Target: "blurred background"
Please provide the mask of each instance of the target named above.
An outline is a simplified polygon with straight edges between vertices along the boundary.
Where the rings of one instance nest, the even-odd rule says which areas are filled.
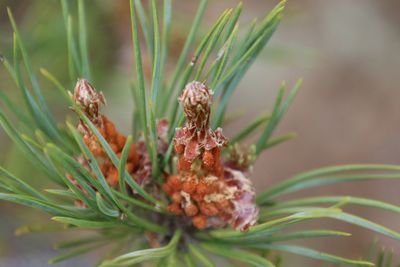
[[[280,82],[285,79],[290,88],[300,76],[304,81],[301,91],[279,128],[277,134],[292,131],[299,135],[296,139],[267,151],[255,166],[254,180],[259,191],[281,180],[303,171],[328,165],[351,163],[384,163],[399,164],[400,148],[399,136],[400,130],[399,102],[400,88],[400,2],[396,0],[339,0],[333,1],[295,0],[288,3],[283,21],[267,48],[242,81],[229,106],[230,114],[242,114],[241,118],[225,127],[226,135],[230,136],[259,114],[271,110]],[[91,65],[95,87],[103,91],[108,101],[106,112],[126,134],[129,130],[132,105],[128,84],[132,76],[132,62],[129,5],[128,1],[117,1],[93,0],[86,3]],[[68,85],[68,75],[65,32],[59,2],[51,0],[29,1],[0,0],[0,53],[8,57],[12,56],[12,33],[5,6],[12,8],[36,72],[41,66],[46,68]],[[0,202],[0,267],[46,266],[47,260],[58,253],[52,249],[52,243],[71,237],[72,233],[62,234],[30,235],[15,237],[14,230],[20,226],[48,221],[48,215],[8,203]],[[320,220],[320,227],[348,231],[355,234],[346,240],[330,239],[309,240],[300,242],[310,247],[354,258],[365,254],[370,243],[376,236],[372,233],[346,224]],[[400,205],[400,181],[387,181],[324,187],[299,193],[298,195],[347,195],[364,196]],[[14,147],[4,132],[0,129],[0,164],[30,182],[39,186],[47,187],[39,174],[33,173],[30,165]],[[170,44],[171,65],[180,52],[198,1],[174,0],[172,35]],[[243,31],[253,18],[263,16],[278,0],[245,0],[240,24]],[[358,208],[350,210],[356,214],[373,220],[400,232],[400,217],[386,212],[369,209]],[[59,120],[64,121],[67,108],[57,92],[39,75],[40,81],[45,89],[45,94]],[[236,5],[238,1],[224,0],[210,1],[202,29],[203,33],[224,9]],[[0,90],[14,100],[19,101],[20,94],[2,66],[0,72]],[[295,256],[284,258],[284,266],[328,266],[318,262]],[[96,262],[96,254],[90,254],[57,266],[89,266]],[[400,243],[377,235],[383,247],[400,252]]]

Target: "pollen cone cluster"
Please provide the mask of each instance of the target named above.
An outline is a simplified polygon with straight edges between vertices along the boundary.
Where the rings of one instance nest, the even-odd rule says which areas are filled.
[[[75,87],[72,97],[74,102],[85,115],[95,126],[119,159],[125,145],[127,138],[117,130],[113,122],[100,112],[101,107],[106,104],[105,98],[101,92],[96,91],[92,85],[86,79],[79,79]],[[135,180],[139,185],[143,187],[150,183],[152,166],[150,157],[146,149],[145,138],[141,136],[136,144],[132,144],[129,148],[125,169]],[[81,118],[78,123],[77,128],[82,135],[85,143],[98,162],[101,170],[109,185],[113,187],[117,187],[119,183],[119,177],[118,170],[113,164],[97,138]],[[157,122],[158,145],[158,153],[162,154],[166,152],[167,148],[166,137],[168,126],[167,120],[161,120]],[[75,159],[90,172],[91,170],[88,162],[81,154]],[[66,176],[73,182],[78,185],[73,177],[69,174]],[[92,171],[94,178],[96,176]],[[79,188],[83,191],[83,188]]]
[[[127,138],[117,130],[113,122],[100,112],[101,107],[106,103],[105,99],[102,93],[95,90],[93,86],[87,81],[83,79],[79,79],[75,87],[74,93],[72,97],[75,103],[83,112],[94,125],[110,146],[119,159],[125,144]],[[151,160],[146,148],[143,136],[142,135],[136,144],[132,144],[129,148],[125,169],[135,180],[139,185],[143,187],[150,183],[151,179]],[[98,162],[101,170],[109,185],[113,187],[117,187],[119,183],[119,177],[118,170],[113,164],[107,154],[98,140],[83,120],[80,119],[77,128],[82,135],[85,143]],[[166,120],[159,120],[157,127],[159,139],[158,142],[159,152],[163,154],[166,149],[166,134],[167,124]],[[87,170],[91,171],[90,167],[86,159],[81,155],[76,157],[77,161],[83,165]],[[76,182],[72,175],[66,174],[71,181]],[[133,188],[130,192],[134,193]]]
[[[162,189],[171,200],[168,209],[170,213],[188,218],[190,223],[199,229],[210,228],[221,228],[230,225],[235,229],[244,231],[257,222],[259,210],[255,203],[255,193],[251,182],[248,178],[248,174],[253,162],[249,151],[243,151],[237,146],[229,147],[226,159],[222,159],[222,149],[226,148],[228,143],[220,128],[214,130],[210,128],[210,111],[214,93],[205,84],[195,81],[188,84],[183,91],[179,99],[183,107],[186,117],[185,127],[175,129],[174,150],[177,157],[177,173],[169,174],[164,170],[165,181],[162,185]],[[115,126],[100,110],[105,103],[105,99],[102,93],[96,91],[86,80],[80,79],[77,83],[73,96],[73,100],[78,107],[95,126],[119,158],[127,138],[118,131]],[[159,184],[151,182],[152,164],[143,134],[137,143],[130,146],[125,167],[128,172],[142,188],[150,183],[149,192],[160,200]],[[110,186],[117,188],[119,181],[118,170],[113,164],[97,138],[84,121],[80,120],[77,127],[89,149],[95,157],[105,178]],[[168,123],[165,119],[157,122],[158,148],[157,154],[162,157],[166,154],[168,148],[167,137]],[[89,162],[80,154],[75,159],[91,172]],[[75,183],[75,178],[68,174],[68,178]],[[136,193],[131,188],[130,193]],[[84,206],[83,202],[77,205]]]
[[[119,133],[114,124],[105,116],[101,114],[100,109],[106,102],[102,92],[97,92],[89,82],[81,78],[77,83],[74,91],[73,100],[96,127],[119,158],[126,141],[126,137],[120,133]],[[118,169],[114,166],[101,145],[97,139],[84,122],[80,120],[77,127],[83,136],[84,141],[90,150],[99,162],[101,170],[110,186],[115,187],[118,185]],[[139,157],[134,144],[133,143],[129,149],[127,161],[125,168],[132,175],[137,169],[139,161]]]
[[[235,229],[244,231],[257,222],[259,210],[255,204],[255,194],[253,186],[247,176],[248,168],[232,160],[224,162],[221,156],[221,151],[228,143],[220,128],[212,130],[209,125],[210,115],[213,93],[205,84],[195,81],[188,84],[183,91],[179,99],[184,109],[186,120],[184,127],[176,129],[174,144],[175,151],[178,156],[178,174],[170,175],[163,186],[163,190],[170,196],[172,203],[167,207],[171,213],[190,217],[194,226],[200,229],[208,227],[219,228],[224,227],[229,224]]]

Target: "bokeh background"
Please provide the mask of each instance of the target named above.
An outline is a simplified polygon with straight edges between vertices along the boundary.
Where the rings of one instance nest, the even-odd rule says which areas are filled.
[[[258,114],[271,109],[280,82],[285,79],[289,85],[293,85],[297,78],[302,77],[304,81],[301,91],[276,133],[297,132],[298,137],[294,140],[267,151],[256,164],[254,178],[258,191],[302,171],[328,165],[351,163],[384,163],[399,164],[400,158],[400,105],[400,2],[396,0],[338,0],[334,1],[294,0],[288,3],[284,19],[269,45],[241,83],[229,106],[230,114],[242,114],[241,118],[225,127],[225,132],[230,136]],[[86,4],[91,64],[95,86],[106,93],[108,104],[106,111],[123,131],[129,132],[132,103],[127,84],[132,76],[132,57],[128,1],[90,0]],[[65,32],[59,2],[52,0],[28,1],[0,0],[0,52],[9,57],[12,53],[12,34],[6,11],[6,5],[12,8],[36,70],[42,67],[49,69],[64,82],[68,81]],[[22,225],[48,221],[48,215],[8,203],[0,202],[0,267],[46,266],[47,259],[58,254],[52,248],[52,243],[70,237],[73,233],[61,234],[31,235],[14,237],[14,229]],[[345,240],[331,239],[309,240],[300,242],[314,248],[355,258],[365,254],[371,240],[377,237],[386,249],[392,248],[400,254],[400,244],[392,240],[345,224],[321,220],[318,227],[350,231],[355,234]],[[325,195],[334,194],[366,196],[400,205],[400,181],[390,181],[325,187],[302,192],[297,195]],[[40,175],[33,172],[31,166],[14,147],[4,132],[0,129],[0,164],[34,184],[46,186]],[[174,0],[172,38],[170,43],[172,60],[178,55],[196,8],[197,1]],[[246,28],[253,17],[261,16],[278,2],[270,0],[245,0],[241,28]],[[372,209],[357,208],[352,210],[355,214],[372,219],[400,232],[400,217],[392,214]],[[45,90],[46,97],[60,121],[64,120],[67,108],[57,93],[46,80],[39,76]],[[235,5],[238,1],[224,0],[212,0],[209,5],[203,25],[203,32],[224,9]],[[2,66],[0,72],[0,90],[19,102],[20,95]],[[284,259],[284,266],[326,266],[320,262],[293,256]],[[57,266],[89,266],[97,261],[95,253]]]

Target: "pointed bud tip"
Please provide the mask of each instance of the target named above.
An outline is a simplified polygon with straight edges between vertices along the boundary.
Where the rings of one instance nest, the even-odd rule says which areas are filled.
[[[195,107],[199,105],[209,107],[211,104],[213,100],[213,91],[205,85],[205,84],[198,81],[192,81],[186,85],[184,90],[179,98],[179,101],[186,107]]]
[[[92,122],[98,121],[100,114],[100,110],[101,106],[105,105],[106,101],[104,96],[102,92],[98,92],[86,79],[79,78],[76,84],[73,95],[73,99],[76,104],[79,105]]]

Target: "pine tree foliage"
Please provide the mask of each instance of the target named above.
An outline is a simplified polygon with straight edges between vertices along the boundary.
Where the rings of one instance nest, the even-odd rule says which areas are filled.
[[[166,73],[173,8],[171,0],[159,1],[151,0],[148,9],[140,0],[130,0],[134,71],[131,87],[134,105],[133,119],[135,126],[118,156],[93,122],[71,96],[72,92],[46,69],[40,69],[40,74],[47,79],[77,114],[79,119],[95,137],[113,168],[118,169],[118,186],[111,186],[98,161],[71,118],[60,124],[53,116],[44,97],[37,71],[32,66],[29,55],[11,10],[8,13],[13,32],[14,47],[12,55],[2,56],[1,61],[22,96],[24,107],[19,107],[2,92],[0,98],[4,108],[0,108],[0,123],[5,133],[42,174],[40,179],[48,179],[54,184],[53,188],[36,188],[0,166],[0,200],[8,201],[38,209],[50,214],[56,223],[24,226],[16,230],[17,235],[38,232],[90,229],[93,236],[64,241],[55,245],[61,255],[48,261],[54,264],[108,245],[110,251],[97,265],[105,267],[134,266],[146,261],[156,266],[217,266],[215,262],[224,262],[230,267],[232,263],[243,262],[250,266],[281,266],[281,258],[272,257],[277,253],[285,252],[340,265],[373,266],[373,258],[351,259],[292,244],[292,241],[312,238],[349,237],[350,233],[332,229],[292,230],[294,226],[305,225],[310,221],[326,218],[355,225],[400,241],[400,233],[377,223],[344,211],[347,206],[363,206],[400,214],[400,206],[372,199],[348,196],[311,196],[278,201],[278,197],[302,190],[346,182],[392,179],[400,179],[400,166],[384,164],[356,164],[326,167],[300,173],[265,189],[257,198],[260,214],[257,224],[242,232],[228,227],[200,229],[181,226],[168,209],[168,198],[162,192],[157,195],[140,185],[125,168],[131,145],[142,138],[151,163],[151,178],[155,184],[162,184],[165,173],[175,173],[176,154],[174,150],[175,129],[182,126],[185,120],[184,112],[176,100],[188,83],[194,80],[206,83],[214,92],[214,107],[210,120],[213,129],[222,126],[226,118],[229,101],[243,77],[267,44],[281,21],[286,2],[282,1],[262,18],[254,21],[242,31],[238,23],[243,6],[241,2],[234,8],[225,10],[205,34],[199,34],[208,0],[200,0],[186,39],[171,75]],[[286,83],[282,83],[271,112],[262,114],[231,138],[230,146],[223,151],[224,156],[251,135],[258,135],[257,141],[248,149],[253,161],[267,149],[293,138],[293,133],[275,136],[274,131],[292,103],[301,85],[300,79],[287,94]],[[60,4],[67,40],[68,63],[66,68],[72,83],[78,78],[92,79],[88,49],[92,46],[87,37],[85,1],[77,0],[77,14],[72,14],[71,1],[61,0]],[[167,153],[159,155],[157,122],[164,118],[168,119],[169,126],[166,135]],[[376,266],[392,266],[392,253],[379,252]],[[146,81],[143,66],[144,56],[151,60],[151,77]],[[88,162],[91,172],[77,160],[76,155],[82,155]],[[66,174],[73,175],[74,181],[68,179]],[[12,120],[8,113],[12,113],[17,120]],[[82,206],[75,205],[77,200]]]

